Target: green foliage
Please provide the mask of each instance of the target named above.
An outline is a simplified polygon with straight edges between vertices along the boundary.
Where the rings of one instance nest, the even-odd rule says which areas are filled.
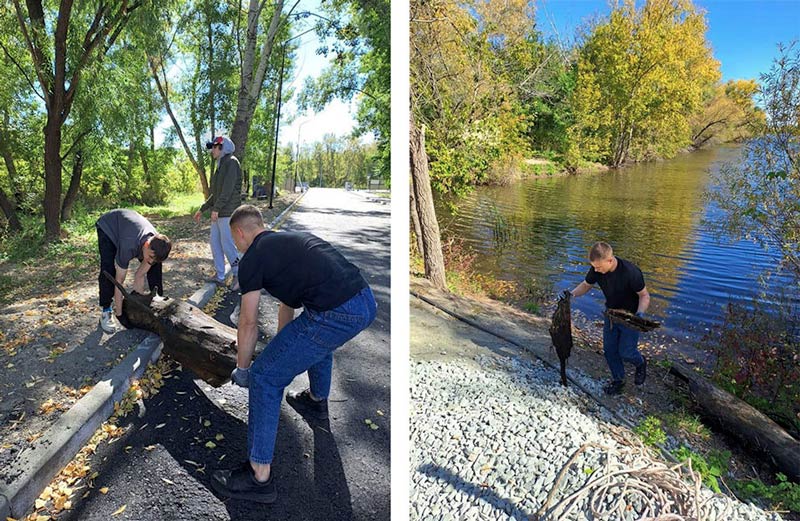
[[[572,94],[571,102],[575,123],[569,130],[571,148],[567,153],[568,160],[574,165],[581,158],[617,167],[628,160],[641,160],[656,157],[670,157],[690,143],[689,117],[700,109],[704,91],[720,77],[719,64],[713,58],[705,37],[705,16],[696,10],[690,0],[648,0],[638,10],[633,0],[625,0],[614,8],[607,19],[593,28],[580,52],[577,70],[577,84]]]
[[[390,174],[389,146],[391,123],[391,98],[390,29],[391,21],[389,0],[333,0],[321,3],[329,21],[317,25],[319,35],[329,42],[319,50],[326,55],[335,55],[334,63],[313,81],[307,81],[301,96],[300,105],[304,108],[310,107],[319,110],[333,98],[338,97],[345,100],[358,99],[356,136],[373,133],[377,141],[377,172],[388,181]]]
[[[692,469],[700,474],[703,483],[716,493],[720,493],[719,479],[728,471],[728,462],[731,456],[730,452],[726,451],[718,451],[712,450],[705,457],[683,445],[674,451],[673,454],[679,461],[691,460]]]
[[[769,72],[762,76],[758,104],[764,108],[763,124],[757,129],[755,137],[745,144],[740,160],[723,166],[715,176],[707,196],[723,213],[723,218],[715,220],[718,229],[734,238],[751,238],[766,248],[776,248],[781,252],[783,265],[800,279],[800,205],[797,200],[800,189],[800,121],[797,116],[797,108],[800,104],[800,45],[794,44],[780,48],[780,55],[774,62]]]
[[[653,416],[648,416],[634,428],[634,432],[640,436],[645,444],[652,446],[658,446],[663,445],[666,441],[666,434],[663,429],[661,420]]]
[[[518,162],[529,153],[529,145],[523,137],[527,127],[527,118],[518,93],[514,90],[512,78],[529,70],[517,67],[532,65],[526,54],[527,45],[535,40],[534,25],[528,3],[519,1],[459,3],[449,0],[437,0],[432,2],[413,1],[411,5],[411,64],[412,118],[426,131],[426,147],[429,158],[432,187],[441,193],[461,193],[475,185],[515,175]]]
[[[750,480],[736,481],[731,486],[742,501],[751,501],[754,499],[759,498],[767,501],[773,510],[789,510],[796,513],[800,513],[800,484],[792,482],[783,473],[778,473],[776,476],[777,483],[773,485],[767,485],[758,479]]]
[[[800,432],[800,357],[800,339],[796,334],[800,325],[797,310],[791,303],[775,308],[766,309],[758,305],[753,310],[732,304],[728,306],[721,325],[712,329],[701,341],[701,346],[715,354],[717,360],[713,379],[722,388],[751,404],[796,435]]]

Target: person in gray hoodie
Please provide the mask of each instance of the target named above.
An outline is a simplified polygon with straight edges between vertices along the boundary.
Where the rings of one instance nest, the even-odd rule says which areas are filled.
[[[236,208],[241,205],[242,172],[239,161],[233,154],[235,147],[234,143],[226,136],[219,136],[206,143],[206,148],[210,150],[211,155],[217,163],[217,167],[211,177],[210,184],[210,195],[193,217],[198,224],[204,211],[211,209],[211,226],[210,241],[215,270],[215,275],[208,280],[220,285],[224,285],[225,271],[225,258],[227,257],[233,277],[231,290],[238,291],[238,252],[234,243],[229,225],[230,217]]]

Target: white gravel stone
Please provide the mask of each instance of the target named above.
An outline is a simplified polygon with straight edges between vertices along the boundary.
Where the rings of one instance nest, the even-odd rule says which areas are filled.
[[[478,365],[457,361],[418,362],[411,365],[411,519],[527,519],[537,512],[552,489],[556,477],[573,453],[588,441],[611,447],[619,446],[608,434],[612,415],[581,392],[560,386],[558,373],[540,364],[521,359],[475,356]],[[591,472],[607,464],[597,451],[587,450],[570,466],[553,503],[579,489],[591,476]],[[718,517],[726,508],[734,513],[727,520],[779,521],[779,516],[722,496],[712,498]],[[574,375],[587,387],[598,393],[602,392],[598,382],[575,371]],[[579,513],[569,519],[593,519],[588,505],[582,505]],[[623,412],[626,417],[635,417],[641,413],[632,408]]]

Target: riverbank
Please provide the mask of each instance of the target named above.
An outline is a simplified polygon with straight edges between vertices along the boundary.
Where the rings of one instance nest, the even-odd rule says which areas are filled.
[[[681,389],[668,374],[668,365],[663,354],[654,353],[645,346],[643,350],[651,360],[648,379],[644,386],[636,387],[630,380],[622,396],[612,398],[603,396],[600,387],[608,375],[601,348],[593,348],[578,337],[568,365],[568,374],[575,376],[599,397],[604,406],[620,417],[639,433],[642,440],[657,441],[673,454],[691,457],[695,469],[702,468],[705,480],[726,492],[728,487],[743,490],[755,479],[775,484],[775,471],[723,434],[715,432],[702,424]],[[412,278],[412,293],[418,292],[481,326],[501,332],[503,336],[543,360],[558,364],[547,331],[549,320],[535,317],[490,299],[466,298],[436,291],[424,280]],[[475,353],[469,350],[482,347],[507,356],[522,356],[521,350],[496,338],[492,341],[482,338],[470,343],[473,347],[464,350],[464,342],[456,342],[453,335],[443,336],[429,320],[420,320],[412,314],[412,359],[469,358]],[[553,387],[545,392],[561,397],[557,373],[550,369],[542,369],[551,376],[531,379],[532,383]],[[415,328],[425,332],[423,338],[415,340]],[[789,513],[785,519],[798,519],[797,514]],[[512,425],[518,422],[518,418],[512,416],[508,421]],[[426,355],[420,347],[430,346]],[[495,396],[488,389],[483,396]],[[786,508],[775,503],[780,510]],[[484,378],[489,383],[493,378]]]

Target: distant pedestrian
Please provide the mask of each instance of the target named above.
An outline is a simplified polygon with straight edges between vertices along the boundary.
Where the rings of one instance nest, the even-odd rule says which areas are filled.
[[[232,239],[229,223],[230,217],[235,209],[241,204],[242,174],[238,159],[234,156],[235,146],[231,140],[224,136],[219,136],[206,143],[206,148],[210,150],[212,158],[218,162],[210,181],[210,195],[193,217],[198,224],[204,211],[211,209],[211,221],[210,242],[215,270],[215,274],[207,280],[220,286],[224,285],[225,275],[225,258],[227,257],[233,277],[230,288],[235,291],[239,290],[238,275],[238,253]]]
[[[100,256],[99,293],[99,302],[101,309],[100,325],[105,332],[111,334],[121,329],[120,318],[122,314],[122,293],[103,274],[103,270],[114,276],[120,284],[124,284],[130,260],[137,258],[140,263],[134,277],[134,292],[146,293],[144,282],[146,277],[150,290],[156,290],[158,295],[163,295],[162,263],[168,256],[171,250],[171,243],[169,237],[158,233],[152,224],[144,217],[135,211],[127,209],[116,209],[102,215],[96,223]]]
[[[275,232],[266,230],[260,211],[252,205],[243,205],[234,212],[230,220],[234,241],[243,254],[239,272],[242,296],[238,325],[237,367],[232,374],[232,382],[249,389],[248,442],[248,462],[236,470],[216,471],[212,478],[213,487],[222,495],[266,503],[275,501],[277,494],[271,471],[283,392],[297,375],[307,371],[310,388],[298,393],[288,393],[286,402],[310,422],[328,420],[328,397],[331,385],[333,352],[370,325],[376,315],[376,303],[370,288],[357,267],[350,263],[329,243],[309,233]],[[278,316],[278,332],[250,366],[256,343],[259,300],[262,288],[280,301]],[[305,308],[298,317],[294,318],[294,309]]]
[[[606,299],[605,305],[606,309],[624,309],[641,317],[648,309],[650,302],[650,296],[645,284],[641,270],[631,262],[615,256],[611,246],[604,242],[597,242],[591,248],[589,254],[590,267],[583,281],[570,292],[576,298],[588,292],[596,282],[599,285]],[[624,386],[625,369],[624,361],[636,366],[635,385],[642,385],[646,378],[647,361],[638,350],[639,332],[620,324],[612,323],[606,315],[604,319],[603,340],[604,354],[612,376],[612,381],[603,388],[606,393],[612,395],[620,394]]]

